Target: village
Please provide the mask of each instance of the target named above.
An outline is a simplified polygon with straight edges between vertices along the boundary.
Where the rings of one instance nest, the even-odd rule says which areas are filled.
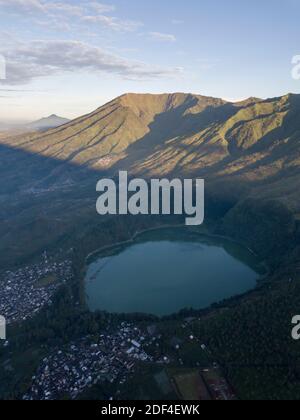
[[[14,272],[8,271],[1,274],[0,315],[6,319],[7,325],[17,322],[24,321],[34,316],[46,305],[51,305],[53,295],[61,285],[68,281],[72,276],[72,266],[71,261],[67,260],[59,262],[51,260],[45,252],[42,261],[33,265],[23,267]]]
[[[192,397],[197,400],[233,400],[235,396],[216,363],[211,363],[205,368],[199,366],[193,369],[186,369],[182,366],[183,361],[176,356],[176,349],[192,342],[197,346],[199,354],[204,351],[208,351],[204,344],[200,345],[195,337],[191,336],[186,337],[186,344],[181,340],[181,345],[175,344],[173,351],[162,353],[162,345],[163,337],[154,324],[141,329],[131,322],[123,322],[112,330],[109,328],[100,335],[92,336],[87,336],[71,343],[66,348],[58,348],[51,354],[43,360],[36,373],[32,378],[32,383],[28,392],[23,396],[23,400],[52,400],[64,398],[73,400],[79,398],[88,389],[96,385],[103,385],[106,400],[115,400],[122,396],[129,380],[136,374],[140,375],[139,370],[142,366],[156,366],[161,373],[153,376],[158,380],[158,386],[161,386],[162,377],[164,377],[162,390],[169,387],[175,399],[188,400]],[[170,374],[174,368],[176,373]]]
[[[159,358],[154,360],[153,356],[146,353],[145,348],[155,342],[157,338],[146,332],[142,334],[141,330],[130,323],[123,322],[114,332],[107,332],[99,336],[97,340],[90,337],[85,337],[77,341],[70,344],[66,350],[58,349],[55,353],[44,359],[36,375],[32,379],[32,386],[29,392],[24,396],[23,400],[51,400],[66,395],[75,400],[86,388],[103,382],[116,383],[123,386],[130,374],[134,373],[136,364],[140,362],[147,362],[168,363],[168,358]]]

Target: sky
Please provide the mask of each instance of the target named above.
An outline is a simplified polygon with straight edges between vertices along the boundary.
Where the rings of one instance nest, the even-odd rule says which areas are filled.
[[[252,96],[264,98],[283,95],[289,92],[300,93],[300,81],[292,78],[292,58],[300,53],[300,0],[254,0],[250,1],[230,0],[117,0],[99,2],[95,0],[0,0],[0,121],[34,120],[54,113],[67,118],[73,118],[92,111],[112,99],[126,92],[149,93],[186,92],[224,98],[233,102]]]

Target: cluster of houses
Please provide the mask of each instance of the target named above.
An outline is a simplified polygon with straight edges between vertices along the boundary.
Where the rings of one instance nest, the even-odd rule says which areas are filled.
[[[101,333],[84,337],[72,342],[62,348],[57,348],[42,361],[36,373],[32,378],[30,389],[23,397],[24,400],[55,400],[65,398],[76,400],[88,389],[96,385],[102,385],[102,392],[107,393],[110,388],[108,384],[112,384],[113,395],[106,394],[105,399],[114,399],[121,395],[127,382],[134,374],[141,363],[152,363],[162,366],[162,369],[174,362],[178,361],[180,366],[184,362],[173,355],[162,355],[161,336],[158,332],[156,325],[141,329],[131,322],[123,322],[116,327],[109,327]],[[228,400],[236,399],[234,394],[219,369],[219,365],[215,363],[207,368],[197,368],[199,385],[204,394],[200,396],[199,388],[199,399]],[[173,348],[178,350],[185,342],[198,342],[197,338],[192,335],[180,340],[173,338],[170,343]],[[209,352],[205,344],[199,345],[199,351]],[[171,388],[174,381],[170,382]]]
[[[170,364],[172,358],[161,353],[161,342],[162,336],[158,331],[157,325],[147,326],[144,331],[131,322],[122,322],[116,327],[107,326],[106,330],[94,336],[87,336],[72,342],[63,348],[58,348],[43,360],[32,380],[30,389],[22,399],[27,400],[55,400],[64,397],[75,399],[81,395],[86,389],[99,384],[117,384],[118,388],[124,385],[140,363],[154,363],[164,365]],[[0,302],[0,328],[2,319],[4,325],[27,320],[35,315],[46,305],[50,305],[54,294],[61,285],[71,279],[73,275],[71,260],[57,261],[50,259],[45,252],[41,262],[12,271],[7,271],[0,274],[1,279]],[[233,394],[225,379],[214,370],[207,369],[202,372],[203,377],[207,376],[207,382],[213,399],[233,399]],[[191,332],[190,327],[196,318],[187,318],[181,326],[186,335],[186,339],[171,338],[170,343],[172,350],[179,351],[184,342],[197,342],[202,351],[209,353],[208,349]],[[179,365],[184,365],[183,360],[177,355]],[[2,335],[0,339],[5,339],[5,331],[3,328]],[[7,340],[4,346],[9,345]]]
[[[5,318],[7,324],[24,321],[32,317],[38,312],[47,304],[51,304],[51,298],[60,285],[72,277],[72,266],[71,261],[67,260],[60,262],[50,261],[45,253],[42,262],[37,264],[21,268],[16,271],[7,271],[1,274],[0,307],[0,315]]]
[[[152,335],[147,332],[143,333],[141,330],[130,323],[123,322],[113,332],[107,331],[96,338],[88,336],[70,344],[66,349],[57,349],[55,353],[44,359],[36,374],[32,379],[32,385],[28,393],[24,396],[24,400],[54,400],[63,396],[73,399],[76,399],[85,389],[94,385],[108,382],[112,384],[116,383],[122,386],[127,380],[130,374],[134,372],[136,364],[140,362],[159,362],[159,360],[154,360],[154,357],[146,353],[145,349],[156,339]]]

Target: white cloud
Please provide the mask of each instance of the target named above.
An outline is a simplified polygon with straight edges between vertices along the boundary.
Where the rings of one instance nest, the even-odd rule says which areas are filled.
[[[56,18],[48,18],[44,20],[34,19],[34,23],[42,28],[46,28],[46,29],[54,31],[67,32],[71,30],[71,26],[67,21],[55,19]]]
[[[42,3],[38,0],[0,0],[0,6],[6,7],[16,12],[19,11],[26,11],[43,12],[44,10],[44,4]]]
[[[88,3],[91,8],[95,10],[98,14],[108,13],[113,11],[117,8],[113,5],[101,3],[94,1]]]
[[[4,50],[0,51],[6,57],[7,63],[7,79],[3,81],[6,85],[21,84],[25,84],[37,78],[45,77],[68,72],[77,72],[81,71],[90,72],[94,74],[104,72],[117,75],[123,78],[135,80],[143,80],[177,76],[181,74],[184,69],[171,67],[167,68],[148,64],[132,60],[128,60],[122,57],[107,52],[98,47],[83,42],[75,41],[32,41],[34,42],[24,43],[19,42],[13,49]]]
[[[111,17],[103,15],[99,15],[95,16],[91,15],[92,16],[86,16],[82,17],[82,21],[95,24],[99,24],[117,31],[131,32],[136,30],[143,25],[141,22],[132,21],[126,20],[122,20],[118,18],[114,17]]]
[[[45,4],[44,8],[46,12],[62,13],[75,16],[81,16],[83,12],[83,8],[79,6],[71,5],[73,4],[54,2],[56,3],[49,3]]]
[[[38,0],[0,0],[0,6],[6,9],[15,13],[23,14],[24,12],[34,14],[46,14],[44,15],[59,14],[73,16],[80,16],[84,13],[84,9],[80,6],[65,2],[50,2]]]
[[[114,5],[100,3],[96,1],[87,1],[81,4],[74,4],[74,2],[57,2],[42,0],[0,0],[0,6],[4,7],[16,13],[30,12],[33,13],[42,13],[46,14],[51,13],[61,13],[72,16],[80,16],[84,15],[86,9],[95,10],[98,14],[110,12],[116,10]]]
[[[76,4],[65,2],[53,2],[38,0],[0,0],[0,6],[5,7],[9,11],[23,15],[24,13],[32,15],[35,19],[34,23],[51,28],[52,23],[49,19],[55,20],[53,27],[54,30],[67,30],[74,21],[74,18],[80,19],[81,23],[90,23],[97,24],[110,29],[117,31],[132,32],[144,25],[140,22],[123,19],[113,16],[108,16],[105,14],[115,10],[115,6],[110,4],[106,4],[95,1],[87,1]],[[50,23],[47,25],[44,19],[48,19]]]
[[[150,32],[149,34],[151,38],[157,41],[170,42],[174,42],[176,41],[176,37],[175,36],[171,34],[167,34],[158,32]]]

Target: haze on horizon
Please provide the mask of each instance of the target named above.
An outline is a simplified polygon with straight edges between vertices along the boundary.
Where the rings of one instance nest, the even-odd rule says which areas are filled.
[[[231,0],[225,3],[221,0],[190,0],[186,2],[174,0],[170,3],[157,0],[140,2],[136,0],[114,0],[104,3],[94,0],[59,1],[53,0],[0,0],[0,54],[5,57],[7,64],[7,80],[0,80],[0,121],[34,120],[53,114],[57,114],[67,118],[73,118],[91,111],[117,96],[127,92],[150,93],[175,92],[189,92],[236,101],[252,96],[264,98],[283,95],[289,92],[300,93],[300,82],[291,78],[292,56],[300,54],[298,18],[300,13],[300,3],[294,0],[281,1],[277,0],[253,1],[247,4]]]

